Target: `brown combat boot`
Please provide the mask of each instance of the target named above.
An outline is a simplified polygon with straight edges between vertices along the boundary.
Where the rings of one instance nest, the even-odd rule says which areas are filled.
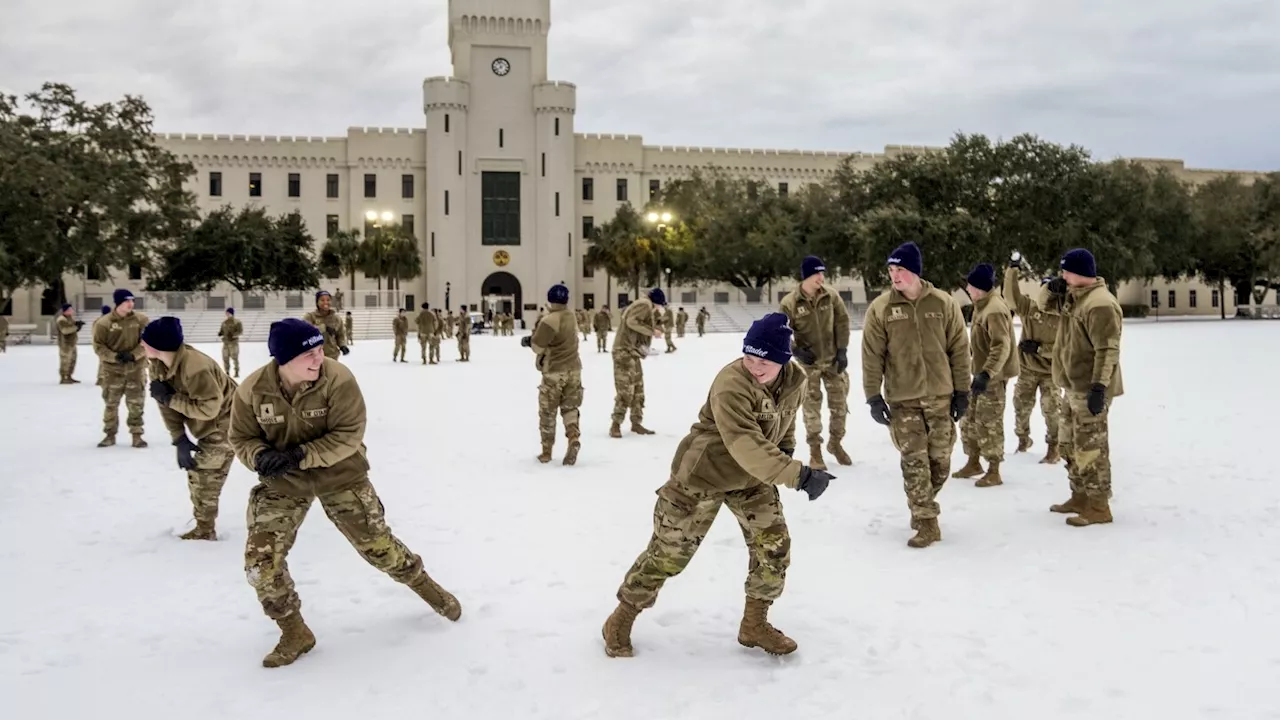
[[[281,630],[281,638],[273,650],[261,661],[264,667],[273,668],[291,664],[304,654],[313,649],[316,643],[316,638],[299,613],[295,613],[276,621]]]
[[[965,479],[980,476],[984,471],[981,465],[979,457],[975,456],[970,456],[964,466],[959,470],[952,474],[952,478],[960,478]]]
[[[848,466],[852,464],[852,459],[844,449],[839,439],[832,438],[828,443],[827,447],[827,451],[832,454],[840,465]]]
[[[1067,518],[1066,523],[1071,526],[1080,527],[1095,524],[1111,523],[1113,519],[1107,498],[1101,497],[1091,497],[1086,500],[1085,508],[1076,516]]]
[[[1033,443],[1032,439],[1028,436],[1020,436],[1017,448],[1015,452],[1020,453],[1027,451],[1032,447]]]
[[[576,439],[570,441],[565,455],[562,462],[563,465],[570,466],[576,464],[577,457],[580,447],[580,442]]]
[[[1000,467],[1001,463],[998,461],[991,461],[985,475],[975,482],[975,487],[990,487],[1004,484],[1000,474]]]
[[[541,447],[541,453],[537,456],[537,460],[541,463],[545,464],[550,462],[552,454],[552,445],[548,443],[544,442]]]
[[[182,539],[187,540],[208,540],[213,541],[217,539],[214,523],[201,521],[197,521],[196,527],[179,537]]]
[[[785,655],[797,650],[797,643],[773,626],[767,620],[767,611],[772,602],[749,597],[747,597],[738,637],[738,642],[745,647],[758,647],[768,653],[775,655]]]
[[[105,435],[104,439],[98,443],[97,447],[101,448],[105,447],[114,446],[116,443],[116,438],[114,434]]]
[[[1046,456],[1039,461],[1040,464],[1057,464],[1061,459],[1057,442],[1049,442],[1047,447]]]
[[[924,548],[942,539],[940,528],[938,524],[937,518],[922,518],[917,520],[913,521],[913,527],[917,530],[916,535],[909,539],[907,545],[913,548]]]
[[[812,469],[819,470],[826,470],[827,466],[823,457],[821,443],[812,443],[809,445],[810,453],[810,461],[809,465]]]
[[[641,610],[625,602],[620,602],[618,606],[606,620],[602,628],[602,634],[605,645],[605,654],[610,657],[632,657],[634,653],[631,641],[631,634],[633,623]]]
[[[632,433],[640,435],[652,435],[657,434],[653,431],[646,428],[639,423],[633,421],[631,428]]]
[[[621,438],[622,436],[620,425],[618,422],[612,422],[609,433],[610,437],[615,438]]]
[[[66,377],[62,377],[60,380],[59,384],[73,384],[73,382],[70,378]]]
[[[148,445],[141,434],[132,434],[132,448],[147,448]]]
[[[408,586],[423,599],[440,615],[452,621],[456,621],[460,618],[461,612],[460,604],[454,596],[440,586],[424,571],[420,577]]]
[[[1055,504],[1050,507],[1050,512],[1069,514],[1074,514],[1082,512],[1085,508],[1087,501],[1086,496],[1082,493],[1078,493],[1073,491],[1071,497],[1067,502],[1060,504]]]

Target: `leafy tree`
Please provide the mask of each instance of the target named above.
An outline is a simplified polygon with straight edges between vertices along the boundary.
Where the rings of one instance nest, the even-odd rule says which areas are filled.
[[[596,229],[592,245],[587,251],[584,262],[587,266],[605,271],[611,277],[625,278],[637,297],[642,279],[651,282],[654,269],[657,265],[656,256],[658,244],[653,228],[648,227],[639,213],[628,203],[623,203],[612,219]],[[610,280],[608,292],[612,293]]]
[[[272,219],[262,208],[246,207],[237,212],[227,205],[213,212],[164,254],[161,272],[151,278],[147,289],[154,291],[182,291],[209,290],[220,283],[227,283],[239,291],[305,289],[316,287],[320,281],[313,249],[314,241],[297,211]]]
[[[351,293],[355,293],[355,274],[362,268],[361,231],[352,230],[339,230],[327,239],[320,252],[319,263],[321,271],[330,276],[344,274],[349,277]]]
[[[377,228],[360,246],[360,266],[366,276],[378,278],[378,289],[382,290],[382,281],[385,277],[388,281],[388,289],[397,289],[399,280],[411,279],[420,275],[422,271],[422,261],[421,254],[414,236],[399,224]]]

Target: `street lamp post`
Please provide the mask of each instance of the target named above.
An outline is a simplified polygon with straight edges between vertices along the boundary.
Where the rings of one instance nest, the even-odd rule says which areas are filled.
[[[390,225],[394,219],[394,215],[390,210],[385,210],[380,213],[374,210],[368,210],[365,214],[366,220],[372,229],[378,231],[375,233],[371,232],[366,234],[365,241],[373,241],[386,248],[386,242],[382,235],[381,230],[384,225]],[[398,288],[398,278],[388,278],[388,293],[394,293]],[[371,237],[376,234],[377,238]]]
[[[661,265],[663,259],[662,254],[662,244],[661,239],[665,237],[668,226],[672,221],[674,217],[671,212],[663,211],[649,211],[646,216],[646,220],[658,230],[660,238],[658,245],[658,260]],[[671,289],[671,270],[668,266],[665,270],[667,282],[667,294],[670,295]]]

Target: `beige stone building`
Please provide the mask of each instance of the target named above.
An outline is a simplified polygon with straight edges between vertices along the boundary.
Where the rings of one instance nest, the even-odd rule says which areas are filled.
[[[618,306],[629,300],[626,288],[584,268],[585,239],[594,227],[610,220],[623,202],[642,209],[660,186],[697,168],[715,166],[766,179],[785,193],[828,177],[846,156],[867,168],[879,160],[923,148],[890,145],[879,153],[647,146],[640,135],[577,133],[575,85],[548,77],[548,41],[551,25],[550,0],[449,0],[449,42],[452,54],[452,75],[426,78],[422,87],[424,123],[418,128],[348,128],[343,136],[315,137],[164,134],[159,142],[197,169],[189,182],[203,212],[227,205],[259,204],[275,214],[299,210],[319,244],[336,229],[367,229],[386,220],[412,228],[424,258],[424,276],[401,284],[402,303],[414,309],[424,300],[444,309],[486,303],[521,314],[542,305],[549,285],[566,281],[578,307]],[[1220,302],[1233,314],[1233,300],[1195,281],[1124,286],[1118,290],[1123,303],[1148,303],[1153,292],[1165,314],[1217,313]],[[94,309],[120,285],[140,294],[147,280],[136,267],[107,278],[68,278],[68,294],[79,298],[82,311]],[[760,301],[772,303],[791,286],[782,282],[763,297],[727,287],[672,287],[671,302],[688,307]],[[353,295],[348,277],[329,278],[324,287],[347,291],[347,308],[386,302],[372,293],[376,281],[357,275]],[[12,310],[17,322],[36,322],[54,311],[38,290],[17,293]],[[848,302],[866,302],[861,281],[847,277],[832,279]],[[1185,168],[1180,160],[1149,160],[1172,167],[1180,176],[1197,182],[1223,172]]]

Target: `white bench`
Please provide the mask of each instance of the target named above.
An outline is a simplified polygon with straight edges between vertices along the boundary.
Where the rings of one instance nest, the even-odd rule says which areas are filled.
[[[37,325],[33,324],[11,324],[8,331],[9,335],[9,342],[18,345],[31,343],[32,336],[37,329]]]

